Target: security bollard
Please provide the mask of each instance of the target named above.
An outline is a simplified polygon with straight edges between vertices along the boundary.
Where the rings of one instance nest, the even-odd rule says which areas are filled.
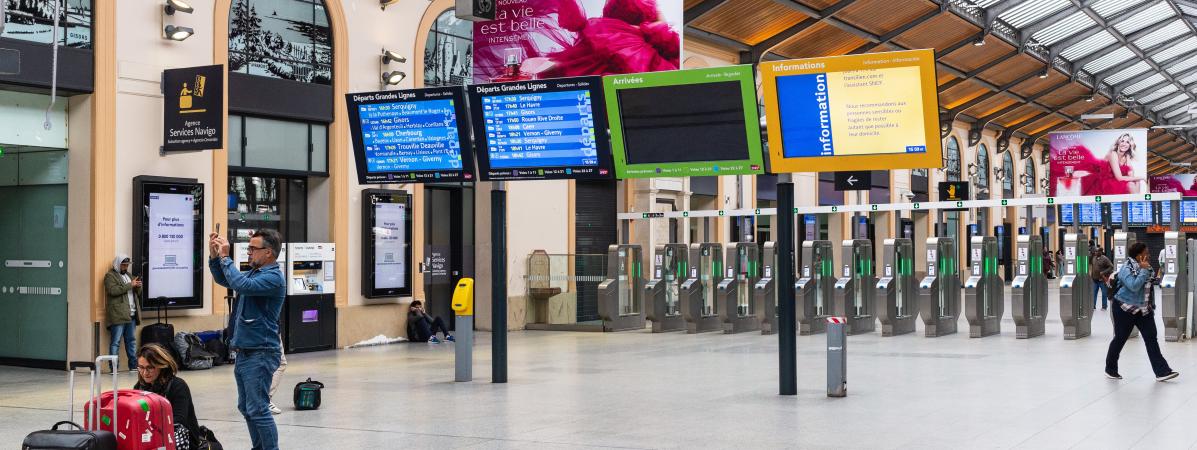
[[[454,291],[451,307],[455,312],[456,317],[455,332],[455,382],[472,382],[473,313],[473,290],[474,280],[470,278],[462,278],[458,283]]]
[[[845,330],[847,319],[843,317],[827,317],[827,396],[832,397],[846,397],[847,393],[846,386],[846,334]]]

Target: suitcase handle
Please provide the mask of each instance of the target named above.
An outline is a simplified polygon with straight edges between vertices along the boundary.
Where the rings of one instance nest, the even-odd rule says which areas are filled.
[[[119,355],[106,355],[100,356],[95,360],[95,367],[102,367],[102,362],[107,361],[111,361],[112,365],[113,395],[112,431],[115,438],[119,443],[120,435],[118,428],[117,412],[119,408],[117,407],[119,391],[118,375]],[[93,380],[92,385],[93,404],[95,407],[91,417],[94,430],[100,430],[100,421],[101,409],[99,399],[102,390],[97,381],[97,372],[93,370],[91,374]]]
[[[95,371],[95,364],[89,361],[73,361],[75,362],[70,362],[68,366],[70,371],[75,371],[81,368],[88,368]]]
[[[50,430],[57,431],[61,425],[70,425],[74,427],[79,430],[85,429],[73,421],[68,420],[66,421],[61,421],[54,424]]]

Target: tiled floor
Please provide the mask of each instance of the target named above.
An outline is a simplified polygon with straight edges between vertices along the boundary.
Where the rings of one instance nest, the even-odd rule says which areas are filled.
[[[777,337],[758,335],[530,332],[510,333],[510,383],[490,384],[489,334],[478,335],[474,383],[453,383],[453,345],[405,344],[291,356],[282,396],[289,397],[293,384],[310,376],[327,384],[320,411],[291,411],[289,398],[280,399],[286,410],[278,419],[283,449],[457,448],[921,448],[1188,448],[1197,444],[1197,343],[1165,343],[1164,354],[1183,375],[1172,383],[1155,383],[1140,340],[1132,340],[1124,353],[1121,382],[1104,379],[1100,371],[1110,332],[1106,315],[1094,318],[1094,337],[1064,342],[1054,302],[1046,337],[1016,341],[1008,311],[1001,336],[970,340],[966,333],[932,339],[916,334],[883,339],[877,334],[849,337],[849,397],[833,399],[825,396],[825,336],[799,337],[799,396],[777,396]],[[46,427],[65,416],[65,375],[57,372],[0,367],[0,447],[16,447],[27,432]],[[248,437],[237,411],[230,366],[184,374],[194,394],[200,419],[231,449],[248,448]]]

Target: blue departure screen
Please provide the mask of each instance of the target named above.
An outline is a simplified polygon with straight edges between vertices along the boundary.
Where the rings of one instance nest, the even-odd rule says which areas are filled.
[[[1181,219],[1182,223],[1197,223],[1197,201],[1191,200],[1181,201]]]
[[[486,126],[486,135],[490,169],[567,167],[593,167],[599,165],[590,90],[569,90],[569,91],[483,96],[481,105]]]
[[[1079,204],[1080,218],[1080,223],[1088,225],[1096,225],[1101,224],[1101,209],[1099,204]]]
[[[1068,226],[1073,223],[1073,217],[1074,205],[1071,204],[1059,205],[1059,221],[1060,225]]]
[[[461,170],[462,160],[454,102],[451,98],[394,103],[358,104],[367,171],[372,173],[450,170]]]
[[[1171,201],[1162,201],[1157,203],[1158,207],[1157,207],[1160,212],[1159,218],[1160,224],[1165,225],[1171,224]]]

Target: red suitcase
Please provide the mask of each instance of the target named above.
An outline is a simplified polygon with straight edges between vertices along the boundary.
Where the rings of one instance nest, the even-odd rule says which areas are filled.
[[[173,412],[170,403],[163,397],[150,392],[130,389],[122,389],[94,395],[85,407],[85,426],[90,429],[112,431],[116,436],[117,450],[175,450],[173,418]],[[98,403],[99,417],[92,417]]]

